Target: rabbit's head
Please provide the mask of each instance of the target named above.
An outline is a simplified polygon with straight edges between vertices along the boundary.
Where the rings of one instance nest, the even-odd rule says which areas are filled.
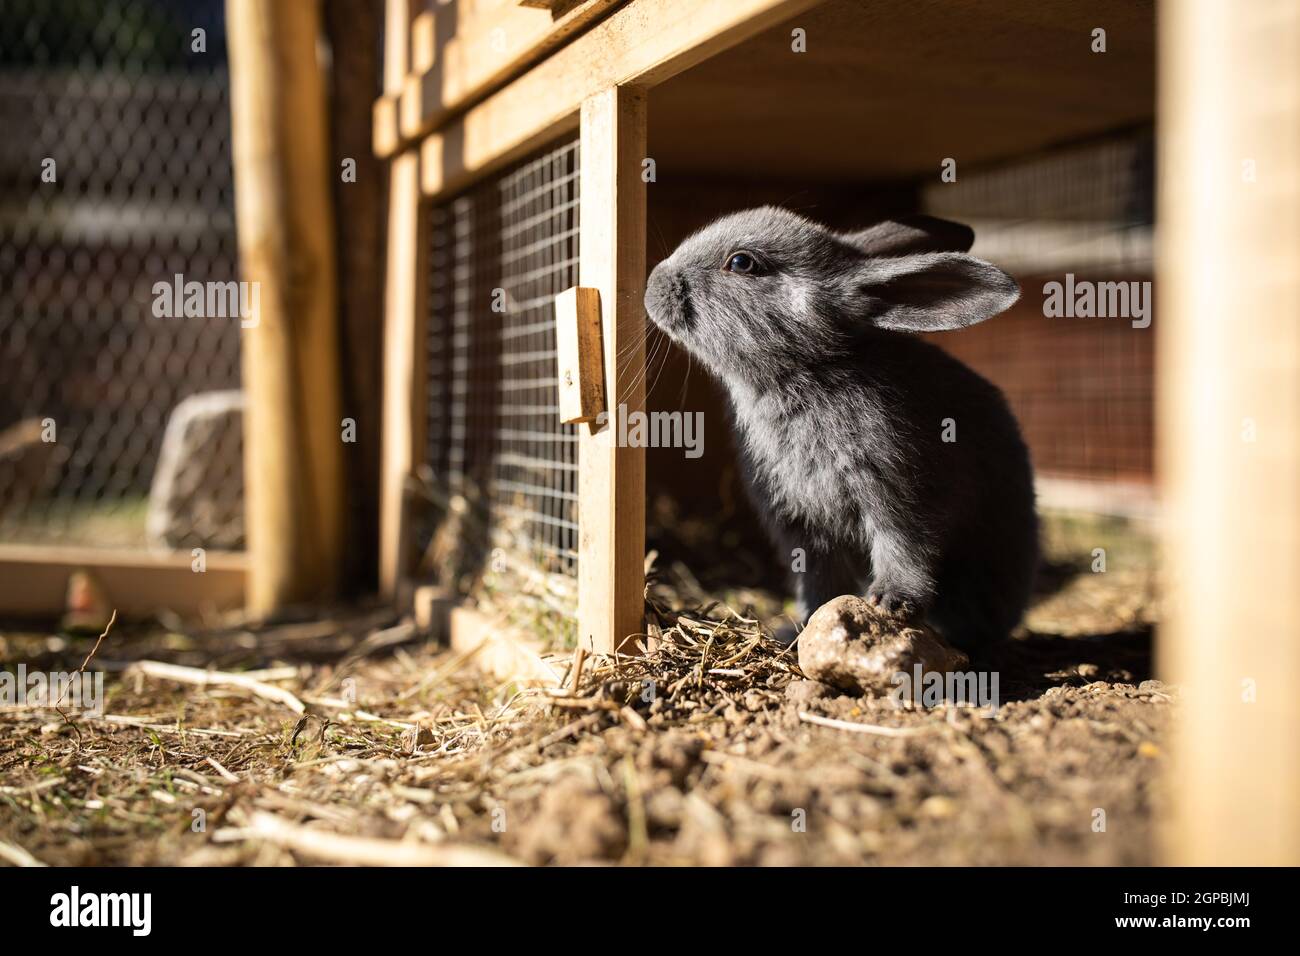
[[[996,266],[966,254],[974,234],[965,226],[926,217],[884,222],[857,233],[835,233],[786,209],[765,206],[725,216],[691,236],[652,271],[644,300],[651,319],[668,335],[724,377],[754,378],[808,367],[857,348],[867,328],[922,332],[961,328],[987,319],[1012,306],[1020,293],[1014,280]]]

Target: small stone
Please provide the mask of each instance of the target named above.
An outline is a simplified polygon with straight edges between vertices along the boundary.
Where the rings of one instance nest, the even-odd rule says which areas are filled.
[[[654,789],[645,798],[646,820],[656,827],[674,829],[680,826],[683,814],[684,799],[681,792],[672,786]]]
[[[167,424],[150,491],[146,533],[151,546],[168,549],[191,547],[237,550],[244,546],[243,485],[243,427],[244,395],[238,390],[195,393],[176,405]]]
[[[925,799],[918,808],[917,815],[924,818],[938,820],[951,818],[956,812],[957,808],[956,803],[948,797],[940,795],[934,795]]]
[[[77,570],[70,575],[66,594],[65,613],[62,620],[62,630],[74,635],[93,636],[105,632],[112,617],[112,604],[98,578],[91,571]]]
[[[799,664],[806,676],[838,688],[871,696],[886,696],[897,689],[895,674],[912,675],[919,664],[922,673],[963,670],[969,663],[966,655],[950,647],[925,625],[890,615],[856,596],[844,595],[827,602],[812,615],[799,637]]]
[[[1090,681],[1095,679],[1098,675],[1100,670],[1098,665],[1090,663],[1084,663],[1077,666],[1076,671],[1079,677]]]
[[[59,446],[46,431],[42,418],[32,417],[0,430],[0,488],[4,493],[0,506],[0,514],[17,514],[30,500],[40,497],[57,480],[58,468],[53,466]]]
[[[786,699],[792,702],[801,704],[826,697],[830,691],[826,685],[814,680],[794,680],[787,687],[785,693]]]
[[[400,736],[400,744],[405,753],[416,753],[421,746],[434,744],[435,739],[434,735],[429,727],[419,726],[405,728]]]

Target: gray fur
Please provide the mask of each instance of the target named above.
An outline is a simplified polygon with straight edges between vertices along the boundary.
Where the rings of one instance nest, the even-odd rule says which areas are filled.
[[[702,361],[727,389],[749,494],[787,561],[796,547],[806,553],[807,571],[796,576],[801,620],[835,595],[862,594],[891,610],[906,606],[921,612],[953,643],[968,648],[1003,638],[1019,620],[1028,599],[1038,553],[1031,466],[1017,424],[998,389],[944,351],[907,333],[958,328],[995,316],[1017,300],[1016,282],[995,266],[965,254],[972,233],[958,224],[926,219],[883,223],[858,233],[838,234],[784,209],[765,207],[723,217],[684,241],[650,276],[645,299],[650,317],[664,332]],[[739,250],[751,255],[762,266],[759,274],[743,274],[723,268]],[[941,441],[945,418],[956,421],[956,442]]]

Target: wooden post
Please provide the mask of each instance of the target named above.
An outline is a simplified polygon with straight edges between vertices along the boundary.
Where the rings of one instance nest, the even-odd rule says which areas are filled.
[[[424,252],[427,230],[427,216],[420,196],[419,150],[412,149],[395,157],[390,166],[388,243],[384,325],[383,444],[381,466],[380,593],[391,600],[404,598],[402,584],[410,570],[412,545],[407,518],[407,483],[422,455],[423,415],[417,400],[423,393],[425,297],[427,281]]]
[[[412,558],[407,513],[407,485],[422,452],[423,416],[417,399],[423,394],[423,335],[427,280],[424,253],[428,221],[420,190],[420,161],[418,149],[412,148],[392,159],[389,178],[387,255],[384,316],[383,441],[381,465],[380,536],[380,594],[391,600],[405,599],[403,586]],[[406,0],[388,0],[384,73],[385,97],[399,97],[410,60],[411,4]]]
[[[642,632],[644,612],[645,466],[644,448],[618,447],[618,416],[644,410],[645,395],[643,291],[645,272],[646,195],[640,168],[645,157],[646,117],[644,91],[630,87],[612,87],[583,101],[580,120],[580,285],[600,291],[607,422],[579,425],[579,576],[578,609],[579,638],[585,648],[605,653],[630,650],[632,637]]]
[[[1166,497],[1168,613],[1159,633],[1160,673],[1183,688],[1167,790],[1172,803],[1163,845],[1166,861],[1178,865],[1300,864],[1300,527],[1300,179],[1300,8],[1291,0],[1180,0],[1162,5],[1160,20],[1160,136],[1158,413],[1161,473]]]
[[[261,306],[256,325],[243,330],[243,384],[248,398],[244,432],[247,539],[249,556],[247,603],[252,614],[267,615],[291,603],[331,598],[337,585],[341,539],[342,493],[334,239],[324,84],[317,52],[319,9],[316,3],[265,3],[260,0],[227,0],[233,150],[238,231],[244,281],[256,283]]]
[[[374,101],[380,94],[378,48],[382,9],[381,0],[326,0],[322,7],[325,29],[331,44],[330,103],[333,183],[340,324],[341,375],[342,417],[356,422],[355,441],[343,445],[347,509],[343,550],[345,595],[373,593],[377,585],[377,558],[382,400],[377,383],[382,380],[382,323],[375,318],[383,311],[384,164],[372,154],[370,120]],[[355,178],[344,179],[342,161],[355,162]]]

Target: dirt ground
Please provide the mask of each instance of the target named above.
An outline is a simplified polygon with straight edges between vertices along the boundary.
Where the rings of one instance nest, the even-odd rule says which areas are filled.
[[[108,671],[103,717],[29,707],[0,706],[0,859],[8,863],[213,865],[322,863],[923,864],[1146,864],[1152,860],[1152,822],[1173,690],[1149,678],[1156,605],[1150,557],[1126,539],[1115,545],[1107,573],[1094,573],[1087,563],[1095,527],[1075,542],[1061,525],[1039,598],[1018,638],[972,665],[999,673],[1001,706],[992,718],[965,704],[905,710],[889,700],[846,697],[801,678],[796,653],[765,638],[755,620],[777,607],[703,607],[670,567],[650,593],[658,647],[644,659],[586,659],[578,691],[559,698],[542,689],[487,685],[466,658],[436,646],[382,609],[259,629],[228,622],[198,632],[157,626],[114,627],[90,665]],[[94,640],[0,628],[0,666],[75,671]],[[242,686],[180,684],[136,663],[146,660],[247,675],[290,693],[262,697]],[[816,724],[818,718],[849,722],[854,729]]]

